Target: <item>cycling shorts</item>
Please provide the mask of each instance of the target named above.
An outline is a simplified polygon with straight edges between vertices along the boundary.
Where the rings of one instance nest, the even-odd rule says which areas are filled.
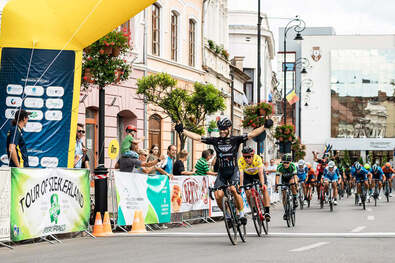
[[[379,179],[377,180],[383,181],[383,177],[384,179],[383,175],[379,174],[380,175],[374,175],[373,174],[372,179]]]
[[[385,174],[387,180],[388,178],[388,180],[391,179],[392,179],[393,175],[394,174]]]
[[[291,179],[295,176],[294,175],[288,176],[281,175],[281,183],[284,184],[289,184]]]
[[[244,174],[243,185],[251,184],[255,181],[256,181],[260,182],[259,177],[259,175],[258,174],[252,175]],[[267,178],[265,173],[264,176],[264,184],[267,185]]]
[[[333,175],[327,175],[324,177],[324,181],[330,181],[337,182],[339,178],[338,178],[337,174]]]
[[[307,178],[306,174],[300,174],[302,175],[298,175],[299,182],[305,182],[306,180],[306,176]]]
[[[215,182],[214,185],[215,189],[216,188],[229,184],[239,183],[240,180],[239,175],[239,170],[237,166],[233,171],[233,173],[223,173],[219,172]]]
[[[367,175],[365,175],[362,177],[359,176],[355,178],[357,183],[368,181]]]

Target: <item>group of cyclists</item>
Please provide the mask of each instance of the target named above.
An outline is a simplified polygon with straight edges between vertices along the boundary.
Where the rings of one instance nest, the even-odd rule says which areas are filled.
[[[278,192],[277,186],[281,181],[281,185],[289,185],[292,193],[294,209],[298,206],[298,197],[303,203],[312,199],[313,192],[317,193],[318,198],[324,199],[330,189],[332,189],[333,204],[337,205],[339,194],[344,195],[345,191],[351,195],[351,189],[357,188],[356,194],[360,195],[363,188],[371,194],[377,183],[379,190],[383,188],[383,184],[387,181],[389,185],[390,196],[392,196],[392,177],[395,171],[388,162],[382,167],[375,163],[372,167],[356,162],[349,167],[338,167],[334,161],[329,159],[329,154],[325,152],[321,158],[313,151],[314,161],[319,164],[314,168],[312,164],[299,159],[298,163],[293,162],[291,154],[284,154],[277,168],[275,188]],[[262,133],[266,128],[270,128],[274,123],[268,118],[264,125],[246,135],[238,136],[231,136],[232,121],[225,117],[217,121],[220,137],[202,137],[195,133],[185,130],[181,123],[174,127],[179,132],[194,140],[213,146],[216,152],[219,167],[218,175],[213,188],[216,201],[221,210],[223,210],[224,186],[228,187],[234,198],[238,213],[239,224],[244,225],[248,222],[245,216],[243,202],[238,187],[255,182],[259,183],[264,205],[264,219],[270,222],[270,200],[267,189],[267,181],[262,160],[251,147],[247,146],[242,149],[242,156],[238,159],[240,145]],[[250,203],[250,191],[246,190],[247,199]],[[282,187],[283,205],[286,192]],[[283,214],[285,221],[287,215]],[[226,222],[231,218],[225,218]]]

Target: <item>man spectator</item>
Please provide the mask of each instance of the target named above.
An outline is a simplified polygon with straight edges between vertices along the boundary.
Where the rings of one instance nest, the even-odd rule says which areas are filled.
[[[184,163],[187,159],[188,153],[184,148],[179,154],[179,158],[174,164],[173,171],[173,175],[194,175],[194,172],[190,171],[185,171],[185,168]]]
[[[197,162],[195,166],[196,174],[199,175],[217,175],[217,173],[209,170],[208,160],[211,158],[211,155],[209,150],[206,150],[202,152],[202,156]]]
[[[157,167],[157,170],[159,174],[167,175],[170,178],[172,178],[173,169],[173,165],[176,157],[176,154],[177,150],[175,145],[169,145],[167,151],[167,155],[164,160],[160,167]]]
[[[272,202],[276,202],[280,199],[279,198],[278,194],[274,192],[275,179],[276,177],[277,166],[275,163],[274,159],[271,159],[270,161],[270,165],[267,166],[266,171],[267,175],[268,187],[270,195],[270,199]]]
[[[9,161],[9,167],[17,167],[21,168],[25,167],[29,167],[28,159],[28,155],[25,141],[23,137],[23,129],[26,125],[28,121],[30,113],[29,113],[23,109],[19,109],[15,114],[14,119],[10,128],[7,134],[7,153]]]
[[[83,140],[84,139],[82,139],[85,134],[84,125],[80,123],[77,124],[76,143],[75,151],[74,164],[74,168],[82,168],[84,165],[85,167],[87,149],[88,148],[84,147]]]

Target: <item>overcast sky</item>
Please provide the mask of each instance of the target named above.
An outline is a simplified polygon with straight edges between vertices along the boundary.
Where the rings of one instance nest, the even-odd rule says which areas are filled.
[[[306,23],[307,27],[330,26],[335,27],[335,31],[337,35],[346,34],[395,34],[395,0],[298,0],[261,0],[261,12],[268,14],[271,29],[277,37],[278,28],[286,24],[286,20],[274,19],[270,19],[270,17],[293,17],[298,14]],[[258,0],[229,0],[229,10],[252,10],[257,11],[257,6]]]

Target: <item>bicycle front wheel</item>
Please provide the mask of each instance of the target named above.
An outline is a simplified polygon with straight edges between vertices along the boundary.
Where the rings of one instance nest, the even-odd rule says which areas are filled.
[[[255,201],[256,199],[253,197],[251,197],[250,200],[250,204],[252,205],[251,209],[252,213],[252,217],[254,225],[256,231],[258,236],[261,237],[262,235],[262,225],[259,213],[258,206]]]
[[[264,231],[267,236],[269,230],[269,226],[268,222],[264,216],[264,203],[261,195],[258,196],[259,210],[262,216],[259,218]]]
[[[223,212],[224,216],[224,220],[228,236],[232,244],[235,245],[237,244],[237,229],[236,225],[237,223],[235,217],[234,219],[232,208],[229,201],[227,197],[224,197],[222,201]]]
[[[292,226],[294,227],[296,223],[296,214],[295,209],[292,209],[292,207],[290,213],[291,211],[291,218]]]

